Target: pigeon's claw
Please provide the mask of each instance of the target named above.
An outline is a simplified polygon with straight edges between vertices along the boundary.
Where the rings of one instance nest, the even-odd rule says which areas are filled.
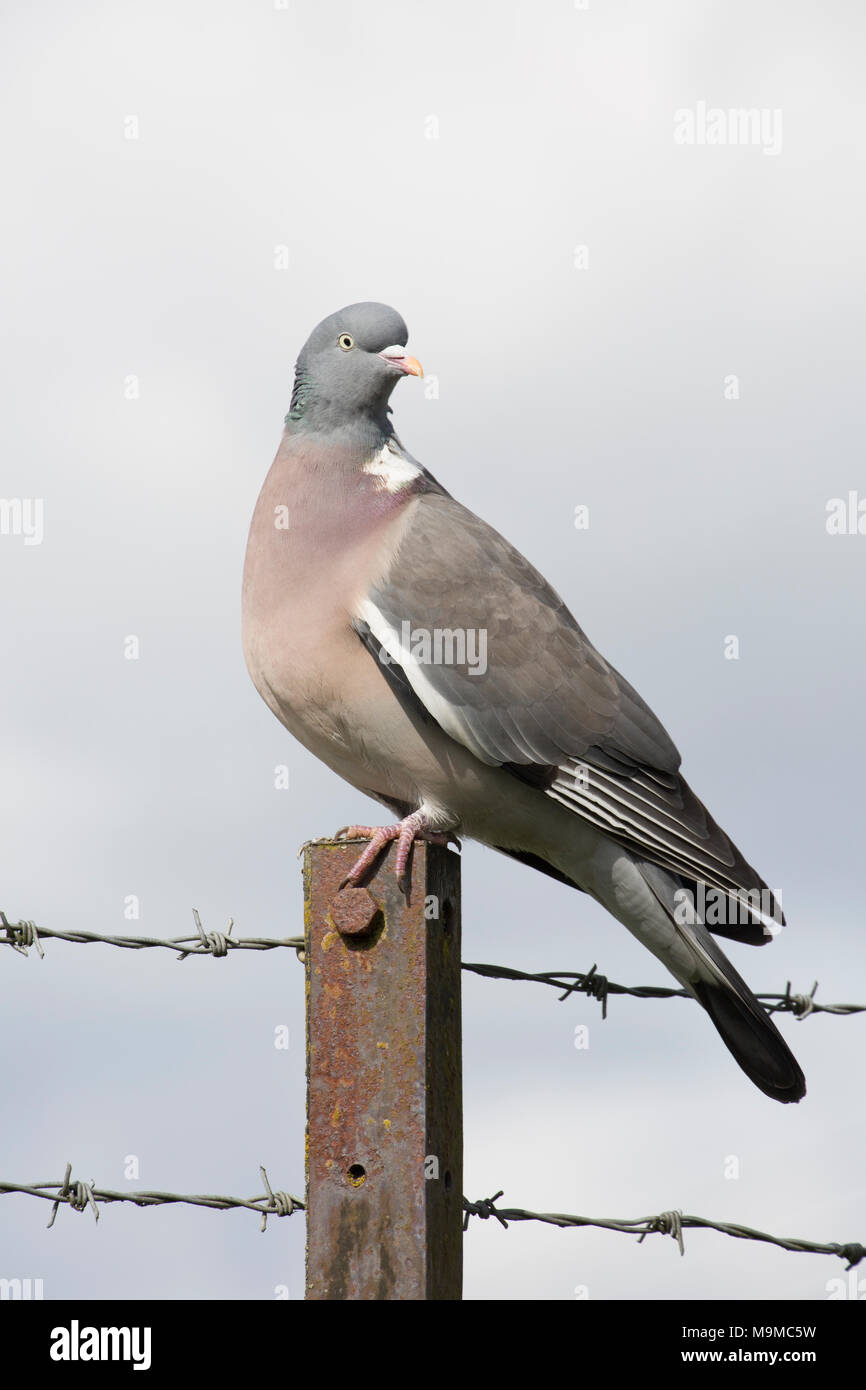
[[[395,861],[395,875],[400,883],[404,881],[412,846],[416,840],[448,846],[451,840],[459,847],[461,843],[452,832],[435,831],[429,828],[426,815],[423,811],[416,811],[398,823],[383,827],[353,825],[345,827],[338,831],[335,838],[358,839],[369,839],[369,843],[342,882],[341,887],[357,886],[387,844],[397,840],[397,851]]]

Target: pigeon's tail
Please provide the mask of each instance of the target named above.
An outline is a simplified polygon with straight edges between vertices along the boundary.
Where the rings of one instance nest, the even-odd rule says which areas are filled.
[[[769,1097],[784,1103],[797,1102],[805,1095],[806,1087],[803,1072],[775,1025],[730,964],[726,962],[729,978],[719,985],[702,982],[693,987],[698,1000],[704,1007],[729,1050],[741,1068],[757,1087]]]
[[[698,970],[688,978],[681,976],[682,981],[706,1010],[725,1044],[743,1071],[764,1094],[783,1103],[797,1102],[805,1095],[806,1087],[803,1072],[774,1023],[703,924],[697,920],[684,923],[672,914],[675,879],[657,866],[640,862],[640,871],[654,895],[675,923],[680,941],[689,948]]]

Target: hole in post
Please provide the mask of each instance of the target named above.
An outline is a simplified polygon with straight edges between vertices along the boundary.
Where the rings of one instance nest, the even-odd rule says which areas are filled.
[[[351,1184],[356,1187],[360,1187],[366,1179],[366,1171],[363,1165],[359,1163],[353,1163],[347,1170],[347,1176]]]
[[[450,1191],[452,1187],[452,1176],[450,1171],[446,1171],[444,1177],[444,1185],[446,1192]]]

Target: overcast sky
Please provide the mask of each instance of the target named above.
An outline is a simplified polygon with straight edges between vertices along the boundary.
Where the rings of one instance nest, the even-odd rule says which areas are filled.
[[[857,3],[474,2],[173,0],[19,4],[4,11],[3,498],[32,503],[2,525],[2,909],[50,928],[182,936],[198,906],[206,927],[267,936],[301,932],[300,842],[377,811],[294,742],[261,702],[244,669],[239,636],[240,578],[249,517],[280,436],[296,353],[319,319],[352,300],[381,299],[402,312],[428,380],[402,382],[394,396],[396,428],[411,453],[542,568],[598,647],[643,694],[679,745],[690,784],[784,902],[789,927],[768,948],[724,947],[757,992],[819,986],[820,1000],[866,1002],[862,912],[866,535],[855,530],[863,469],[863,12]],[[863,1163],[866,1016],[780,1021],[806,1073],[809,1094],[798,1107],[775,1105],[748,1083],[695,1003],[613,999],[604,1025],[597,1005],[534,985],[464,979],[466,1192],[536,1209],[631,1218],[671,1208],[821,1241],[866,1240]],[[275,1187],[303,1193],[303,976],[292,952],[193,960],[48,941],[45,960],[0,951],[0,1179],[38,1183],[73,1173],[103,1187],[255,1195],[263,1162]],[[303,1218],[273,1222],[263,1236],[255,1214],[109,1206],[98,1222],[65,1208],[47,1233],[48,1204],[8,1195],[0,1203],[0,1276],[43,1278],[45,1296],[271,1299],[280,1284],[303,1297]],[[821,1300],[843,1264],[692,1231],[682,1260],[672,1240],[474,1222],[466,1238],[466,1298],[558,1300],[708,1297]],[[594,902],[476,845],[464,847],[464,958],[537,970],[598,968],[623,984],[672,984],[662,966]],[[828,533],[828,503],[853,494],[854,532]],[[590,1049],[574,1049],[575,1025],[589,1024]],[[277,1025],[290,1027],[289,1051],[274,1049]],[[289,790],[274,789],[274,767],[286,764]]]

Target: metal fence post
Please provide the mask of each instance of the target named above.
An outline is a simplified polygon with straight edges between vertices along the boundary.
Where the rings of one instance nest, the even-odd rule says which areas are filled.
[[[307,1298],[322,1300],[460,1300],[462,1291],[462,1143],[460,866],[459,856],[440,846],[416,843],[410,863],[410,893],[404,897],[395,880],[393,844],[365,888],[338,888],[360,851],[359,842],[319,841],[304,846],[307,1049]]]

